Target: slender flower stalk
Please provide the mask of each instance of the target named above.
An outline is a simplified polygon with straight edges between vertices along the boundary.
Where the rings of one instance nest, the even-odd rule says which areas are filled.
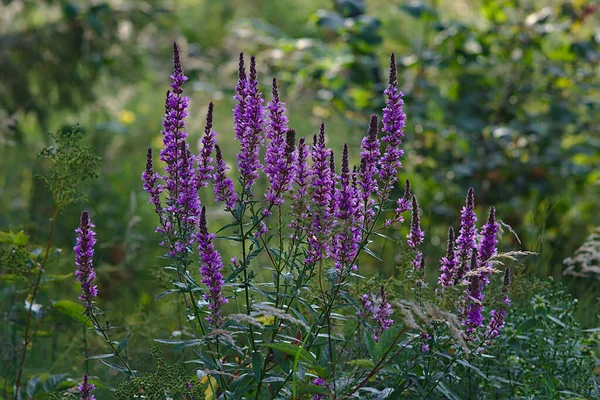
[[[363,308],[357,313],[361,317],[367,318],[369,317],[373,318],[376,324],[375,332],[372,335],[374,341],[378,342],[382,333],[390,328],[394,322],[390,317],[392,315],[393,311],[391,304],[387,300],[387,298],[384,285],[381,284],[379,296],[374,296],[370,298],[367,294],[363,294],[360,299]]]
[[[397,174],[401,167],[400,159],[404,153],[401,147],[402,141],[404,135],[403,131],[406,116],[403,110],[403,93],[398,89],[398,85],[396,61],[395,55],[391,54],[390,63],[389,83],[384,92],[386,96],[386,106],[383,110],[383,131],[385,135],[381,140],[387,145],[379,163],[380,167],[380,178],[382,182],[386,183],[385,193],[381,193],[382,199],[387,199],[390,191],[397,180]]]
[[[440,268],[441,274],[439,278],[439,283],[443,290],[444,289],[454,285],[454,280],[457,272],[458,262],[456,258],[455,251],[455,243],[454,230],[451,226],[448,231],[448,238],[447,243],[446,254],[441,260],[441,266]]]
[[[211,315],[205,319],[216,327],[220,326],[222,322],[221,311],[222,306],[228,302],[228,299],[223,296],[222,289],[224,283],[222,275],[220,271],[223,267],[222,259],[218,252],[214,247],[213,242],[215,235],[208,232],[206,217],[206,208],[203,206],[200,217],[199,230],[197,234],[198,249],[200,256],[201,266],[200,271],[202,278],[202,282],[207,286],[208,292],[203,295],[204,300],[208,302]]]
[[[314,143],[311,155],[313,163],[311,171],[311,180],[310,184],[313,190],[312,197],[312,226],[312,235],[308,235],[309,247],[306,263],[313,264],[324,258],[327,246],[325,240],[328,236],[330,229],[332,190],[334,186],[334,181],[329,163],[330,150],[325,147],[325,125],[321,124],[319,135],[314,137]]]
[[[424,261],[422,252],[418,250],[418,247],[423,241],[425,233],[421,229],[420,224],[419,207],[417,197],[413,195],[412,200],[412,217],[410,230],[407,236],[407,241],[409,245],[416,253],[415,257],[413,261],[413,267],[415,271],[423,269],[424,265]]]
[[[237,93],[235,97],[238,101],[238,107],[234,111],[234,119],[240,119],[236,124],[236,135],[240,143],[240,151],[238,154],[238,167],[240,172],[243,192],[247,194],[248,198],[252,198],[252,188],[259,176],[259,171],[262,166],[259,159],[260,148],[263,142],[264,109],[262,95],[259,89],[258,84],[255,58],[251,57],[249,73],[248,77],[243,70],[243,58],[241,55],[240,60],[240,67],[238,87]],[[239,115],[243,109],[243,118]],[[241,82],[245,78],[247,82]],[[243,96],[243,100],[239,100]]]
[[[288,226],[295,232],[291,235],[296,235],[305,230],[309,220],[310,204],[308,200],[309,196],[308,191],[311,180],[311,171],[307,161],[309,153],[309,147],[305,142],[305,138],[301,138],[294,153],[293,160],[294,166],[293,183],[294,189],[291,206],[293,219]]]
[[[361,151],[361,158],[360,169],[358,175],[358,180],[361,191],[361,204],[364,221],[367,225],[371,221],[375,214],[373,209],[374,201],[370,196],[377,192],[378,187],[376,178],[379,172],[378,163],[380,156],[380,143],[378,137],[378,119],[377,115],[372,115],[366,137],[362,138]]]
[[[95,388],[95,385],[89,383],[87,374],[85,374],[83,378],[83,380],[82,384],[78,386],[78,389],[81,395],[80,399],[83,400],[95,400],[95,398],[92,392]]]
[[[461,219],[459,235],[456,240],[456,246],[457,256],[460,264],[458,272],[455,278],[455,284],[461,280],[462,280],[466,272],[468,272],[468,262],[473,250],[477,248],[477,231],[476,224],[477,218],[474,209],[474,193],[473,188],[469,188],[465,205],[461,211]]]
[[[153,165],[153,156],[152,149],[148,147],[147,153],[147,157],[146,168],[142,175],[143,184],[143,188],[149,195],[149,199],[148,203],[154,205],[156,212],[161,220],[162,222],[162,207],[160,197],[161,192],[162,194],[162,187],[158,184],[158,180],[160,177],[158,173],[154,172]]]
[[[479,262],[479,266],[482,270],[481,275],[484,285],[490,284],[489,283],[490,276],[492,272],[492,265],[488,260],[497,254],[497,246],[498,242],[497,235],[499,230],[499,226],[495,218],[495,208],[491,206],[487,222],[481,229],[481,241],[478,252]]]
[[[264,171],[268,178],[270,185],[269,189],[265,196],[270,203],[277,206],[284,204],[283,195],[289,188],[291,179],[292,165],[292,161],[291,157],[293,153],[295,138],[290,145],[289,141],[293,138],[286,138],[288,130],[287,124],[288,120],[285,114],[285,105],[280,101],[276,78],[273,78],[272,94],[273,98],[268,104],[269,119],[266,130],[266,136],[269,141],[266,150]]]
[[[197,181],[196,185],[198,189],[207,186],[209,181],[211,180],[213,169],[214,171],[213,159],[211,156],[213,150],[216,144],[216,132],[212,130],[213,122],[214,105],[211,101],[209,105],[206,119],[206,123],[203,137],[201,140],[201,151],[197,158]]]
[[[221,148],[217,145],[215,145],[216,157],[216,171],[213,176],[215,201],[220,202],[224,202],[228,209],[233,209],[237,201],[237,197],[234,190],[232,180],[226,176],[226,170],[228,169],[222,155]]]
[[[358,245],[361,236],[360,223],[361,218],[358,201],[358,197],[354,187],[352,185],[349,164],[349,156],[348,145],[344,143],[342,162],[342,168],[340,178],[340,188],[336,190],[334,200],[335,204],[334,209],[335,217],[339,220],[333,240],[333,251],[334,265],[342,278],[347,272],[345,268],[356,269],[356,266],[350,265],[354,259],[358,251]]]
[[[75,253],[75,263],[76,267],[75,275],[81,286],[81,294],[79,297],[83,302],[86,315],[93,316],[93,302],[98,293],[97,286],[92,282],[96,279],[96,274],[93,265],[94,247],[96,243],[96,234],[94,230],[95,226],[90,220],[88,211],[81,212],[80,226],[76,229],[77,237],[76,245],[73,249]]]

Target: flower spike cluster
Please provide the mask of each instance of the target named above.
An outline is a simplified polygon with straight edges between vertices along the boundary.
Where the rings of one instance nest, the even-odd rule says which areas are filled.
[[[206,217],[206,208],[202,207],[199,226],[199,231],[197,235],[198,249],[200,255],[201,265],[200,271],[202,278],[202,282],[208,287],[208,293],[203,294],[204,300],[209,301],[209,308],[211,315],[205,319],[211,323],[218,327],[222,322],[221,314],[221,307],[229,301],[222,295],[222,288],[224,283],[222,275],[220,271],[223,267],[223,265],[221,257],[215,248],[213,242],[215,235],[208,232]]]
[[[201,145],[202,147],[200,153],[197,158],[197,189],[207,186],[212,177],[212,173],[214,169],[213,162],[214,161],[211,155],[216,145],[216,132],[212,130],[213,122],[214,105],[211,101],[209,105],[206,119],[206,123],[203,137],[201,140]]]
[[[447,242],[446,255],[442,258],[440,272],[439,283],[442,288],[443,289],[454,285],[455,276],[457,272],[458,262],[456,258],[455,251],[455,243],[454,230],[451,226],[448,231],[448,238]]]
[[[388,197],[389,192],[397,180],[397,174],[401,167],[400,159],[404,153],[401,147],[404,134],[403,129],[405,125],[405,114],[403,111],[403,94],[398,88],[397,68],[395,55],[392,54],[390,60],[389,85],[384,92],[387,98],[386,101],[386,106],[383,110],[383,131],[385,135],[382,140],[387,146],[379,163],[380,167],[380,178],[382,182],[386,183],[386,193],[382,194],[384,199]]]
[[[93,302],[98,293],[97,287],[94,282],[96,275],[93,265],[94,247],[96,243],[96,234],[94,230],[95,226],[90,220],[88,211],[81,212],[80,225],[76,230],[77,236],[77,242],[73,249],[75,253],[75,263],[76,267],[75,275],[81,286],[81,294],[79,297],[83,302],[85,311],[87,315],[93,314]]]
[[[361,196],[363,215],[367,224],[373,218],[375,214],[372,208],[374,201],[370,196],[377,192],[378,187],[376,178],[379,171],[377,163],[380,157],[380,143],[378,137],[378,119],[377,115],[372,115],[366,137],[362,138],[361,151],[361,158],[360,169],[358,175],[358,180],[361,191]]]
[[[460,264],[458,272],[454,282],[457,283],[463,279],[464,275],[467,271],[469,259],[471,256],[473,249],[475,249],[477,245],[477,229],[476,224],[477,218],[474,209],[474,193],[473,188],[469,188],[465,205],[461,211],[461,219],[459,235],[456,240],[456,246],[457,256]]]
[[[87,374],[85,374],[83,378],[83,380],[82,384],[78,386],[78,389],[81,395],[81,400],[95,400],[95,398],[92,392],[95,388],[94,384],[89,383]]]
[[[369,317],[373,318],[376,324],[376,328],[372,335],[374,341],[378,343],[381,334],[392,326],[394,322],[390,317],[392,315],[393,311],[391,304],[387,300],[387,298],[384,285],[381,284],[379,296],[374,296],[370,297],[366,294],[363,294],[360,299],[362,306],[362,310],[358,312],[358,315],[362,317]]]
[[[422,270],[424,265],[424,261],[422,252],[418,250],[418,247],[423,241],[425,233],[421,229],[420,224],[419,207],[417,197],[413,195],[412,198],[412,219],[409,233],[407,236],[407,241],[410,247],[417,252],[413,261],[413,266],[414,270]]]
[[[226,176],[227,167],[222,155],[221,148],[217,145],[215,145],[216,157],[216,171],[213,176],[215,201],[220,202],[224,202],[228,209],[233,209],[237,201],[237,197],[235,193],[232,180]]]

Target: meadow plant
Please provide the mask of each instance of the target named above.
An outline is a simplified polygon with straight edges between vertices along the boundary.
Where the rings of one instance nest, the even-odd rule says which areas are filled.
[[[460,382],[457,370],[470,368],[468,356],[484,354],[494,338],[502,334],[508,298],[510,270],[506,269],[504,283],[497,266],[502,265],[497,248],[500,232],[493,207],[481,232],[477,231],[473,188],[469,189],[456,238],[450,227],[446,255],[441,261],[439,285],[430,286],[425,281],[426,255],[419,248],[426,236],[421,226],[419,202],[408,180],[402,198],[391,200],[402,164],[405,118],[395,59],[392,54],[380,137],[379,117],[373,114],[358,154],[353,156],[347,143],[342,147],[339,168],[333,149],[329,148],[324,123],[312,138],[298,138],[289,123],[275,78],[272,82],[271,97],[265,107],[253,56],[247,72],[244,54],[240,55],[232,128],[240,147],[237,157],[237,177],[235,181],[218,144],[220,136],[212,129],[214,105],[210,103],[199,155],[191,154],[185,123],[190,101],[183,93],[186,80],[178,47],[173,45],[174,66],[171,87],[166,96],[160,157],[164,171],[155,171],[152,149],[148,149],[142,184],[158,217],[157,230],[164,253],[165,269],[174,273],[173,288],[157,296],[158,300],[177,295],[185,311],[185,338],[156,338],[182,354],[179,365],[169,367],[180,375],[176,378],[160,375],[168,366],[157,356],[157,373],[135,378],[135,369],[120,355],[128,342],[116,342],[97,320],[100,315],[93,302],[97,292],[91,260],[95,240],[88,214],[83,212],[76,249],[77,276],[82,288],[81,299],[94,328],[103,335],[113,352],[105,358],[119,357],[117,369],[133,376],[115,392],[116,398],[127,398],[125,393],[143,393],[152,398],[195,398],[193,393],[205,391],[206,398],[303,399],[385,398],[393,393],[397,396],[437,396],[448,391],[448,375]],[[403,230],[407,241],[396,244],[405,259],[403,285],[415,288],[414,292],[399,289],[393,280],[362,276],[358,270],[365,257],[379,257],[370,246],[376,238],[387,238],[385,230]],[[238,255],[225,264],[219,249],[228,240],[238,248]],[[230,223],[215,229],[213,217],[219,209],[229,215]],[[404,213],[412,210],[411,225],[403,227]],[[86,375],[80,392],[89,394]],[[152,394],[150,387],[162,387],[162,393]]]

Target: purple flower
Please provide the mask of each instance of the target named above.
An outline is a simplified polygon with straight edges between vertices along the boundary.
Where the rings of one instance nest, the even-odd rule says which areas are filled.
[[[327,387],[327,385],[324,379],[320,377],[318,377],[313,380],[313,384],[315,385]],[[315,394],[312,398],[312,400],[322,400],[326,398],[328,396],[324,394]]]
[[[348,145],[344,143],[342,162],[342,168],[340,178],[340,188],[335,191],[334,207],[335,217],[339,219],[338,223],[340,229],[336,229],[334,236],[332,249],[335,267],[340,273],[345,272],[343,267],[350,267],[351,269],[355,266],[350,266],[358,251],[358,245],[361,237],[360,222],[361,218],[358,206],[358,196],[354,188],[351,183],[351,179],[349,165],[349,156]],[[339,276],[343,278],[344,274]]]
[[[249,76],[245,75],[243,55],[240,55],[240,64],[239,79],[235,97],[238,102],[234,111],[234,122],[237,139],[240,141],[240,151],[237,156],[238,160],[238,167],[240,172],[242,184],[242,191],[251,199],[253,185],[259,176],[258,172],[261,167],[259,159],[260,146],[263,142],[264,109],[262,95],[258,87],[256,67],[256,61],[254,57],[251,57]]]
[[[201,141],[202,147],[201,151],[197,159],[197,188],[201,188],[207,186],[212,176],[212,171],[214,170],[213,159],[211,156],[213,150],[216,144],[216,132],[212,131],[214,106],[212,102],[209,105],[206,120],[206,124],[203,137]]]
[[[305,138],[301,138],[299,142],[293,157],[294,167],[293,182],[295,189],[292,196],[293,200],[291,205],[293,218],[289,226],[296,232],[292,235],[296,235],[307,227],[310,208],[308,198],[308,190],[311,178],[311,172],[307,160],[309,152],[309,147],[305,142]]]
[[[463,279],[464,275],[467,271],[467,264],[472,252],[476,247],[477,243],[476,242],[477,231],[476,224],[477,218],[474,209],[474,193],[473,188],[469,188],[465,205],[461,211],[461,219],[459,235],[456,240],[456,245],[457,255],[460,265],[457,275],[455,278],[455,283]]]
[[[428,343],[432,338],[430,334],[426,332],[422,332],[420,333],[421,339],[421,351],[424,352],[429,352],[430,348]]]
[[[454,230],[451,226],[448,231],[448,236],[446,256],[441,259],[441,266],[440,268],[441,274],[439,278],[439,284],[444,288],[454,285],[455,276],[457,272],[458,262],[455,255],[455,245]]]
[[[412,198],[412,217],[410,231],[407,237],[407,241],[410,247],[414,250],[423,242],[424,237],[424,233],[421,229],[420,224],[419,207],[417,197],[413,195]]]
[[[157,182],[160,177],[158,173],[154,172],[153,167],[152,153],[152,149],[148,147],[147,153],[147,157],[146,168],[142,175],[143,184],[143,188],[150,196],[148,203],[155,205],[155,210],[162,222],[162,207],[160,199],[160,195],[162,192],[162,188]]]
[[[404,222],[404,218],[403,218],[402,214],[411,208],[411,198],[412,198],[410,181],[407,179],[405,182],[405,191],[403,197],[399,198],[396,203],[395,214],[394,219],[386,219],[384,226],[387,227],[396,222],[400,222],[400,223]]]
[[[376,177],[379,173],[377,164],[380,156],[380,143],[378,137],[378,120],[377,115],[372,114],[367,135],[362,139],[361,150],[361,160],[360,169],[358,175],[358,180],[361,191],[363,214],[366,224],[374,217],[374,211],[372,208],[374,201],[370,196],[377,191],[378,187]]]
[[[389,85],[384,92],[386,96],[386,106],[383,110],[383,127],[382,131],[386,134],[381,140],[387,145],[380,161],[380,178],[386,185],[384,189],[387,193],[382,193],[382,197],[386,199],[395,182],[397,181],[397,174],[401,166],[400,158],[404,153],[401,147],[405,122],[405,115],[403,111],[403,94],[398,88],[396,62],[395,55],[392,53],[390,61]]]
[[[94,247],[96,243],[96,234],[94,231],[95,225],[91,222],[87,211],[81,212],[80,226],[74,231],[78,234],[76,244],[73,249],[75,253],[75,262],[76,268],[75,275],[81,286],[81,295],[78,297],[83,301],[85,312],[89,315],[93,313],[93,299],[98,295],[97,287],[93,282],[96,277],[96,274],[93,265]]]
[[[224,160],[223,161],[222,153],[219,146],[215,144],[216,156],[216,171],[213,176],[215,201],[220,202],[224,202],[228,209],[233,209],[237,200],[237,197],[234,191],[232,180],[226,176],[226,170],[228,169]]]
[[[266,151],[264,172],[267,176],[271,186],[265,196],[269,202],[275,205],[279,205],[283,204],[283,196],[285,192],[289,190],[292,178],[293,166],[293,152],[295,144],[295,133],[292,135],[288,135],[287,118],[284,114],[285,110],[284,104],[280,101],[279,96],[276,79],[273,77],[273,86],[272,91],[273,97],[272,101],[268,103],[267,108],[269,112],[269,121],[266,131],[266,136],[269,141]]]
[[[465,324],[467,327],[467,333],[470,335],[478,328],[483,325],[483,315],[482,317],[484,293],[483,292],[483,283],[479,274],[473,274],[470,278],[470,283],[467,289],[467,303]],[[473,270],[477,269],[477,251],[473,250],[472,255],[470,269]]]
[[[83,380],[82,384],[78,386],[79,391],[81,394],[81,400],[95,400],[95,399],[94,395],[90,392],[95,389],[94,385],[88,382],[88,376],[86,373],[83,378]]]
[[[482,228],[481,233],[481,241],[478,253],[479,261],[479,265],[482,270],[481,277],[483,280],[485,285],[489,284],[489,278],[491,274],[492,265],[488,261],[489,259],[497,254],[497,246],[498,242],[497,235],[499,228],[498,224],[495,219],[495,208],[491,206],[487,222]]]
[[[493,339],[499,335],[499,331],[503,328],[505,324],[505,319],[506,311],[504,308],[499,310],[492,310],[490,313],[491,320],[485,331],[484,336],[488,339]]]
[[[381,334],[392,326],[394,322],[390,317],[392,315],[393,311],[391,304],[387,301],[385,289],[384,285],[381,285],[379,296],[370,299],[368,295],[364,294],[361,296],[360,300],[362,304],[362,310],[358,312],[358,315],[365,318],[368,317],[372,317],[377,325],[372,336],[374,341],[378,343]]]
[[[205,207],[203,207],[201,213],[199,226],[199,230],[197,234],[198,249],[200,257],[201,266],[200,271],[202,278],[202,282],[208,287],[208,292],[203,295],[204,300],[208,301],[211,314],[206,320],[218,327],[221,323],[221,307],[229,301],[222,295],[223,279],[222,275],[220,271],[223,267],[222,259],[213,244],[214,234],[209,233],[207,228],[206,213]]]
[[[324,258],[326,247],[325,238],[327,238],[330,228],[330,214],[332,198],[332,190],[334,186],[334,181],[329,163],[330,150],[325,147],[325,125],[321,124],[319,136],[315,135],[313,148],[311,154],[313,162],[311,173],[311,180],[310,184],[313,189],[312,198],[312,225],[312,234],[308,236],[309,248],[306,263],[313,264]]]

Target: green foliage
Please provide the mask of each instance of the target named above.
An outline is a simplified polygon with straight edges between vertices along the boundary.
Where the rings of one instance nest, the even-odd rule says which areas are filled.
[[[55,144],[43,149],[39,154],[40,157],[50,160],[53,164],[49,171],[41,177],[43,179],[52,195],[54,207],[59,212],[72,203],[86,200],[85,195],[76,192],[74,188],[87,179],[98,177],[96,169],[101,159],[95,155],[90,147],[82,146],[80,142],[84,133],[77,127],[72,129],[60,131],[55,134],[50,134]]]

